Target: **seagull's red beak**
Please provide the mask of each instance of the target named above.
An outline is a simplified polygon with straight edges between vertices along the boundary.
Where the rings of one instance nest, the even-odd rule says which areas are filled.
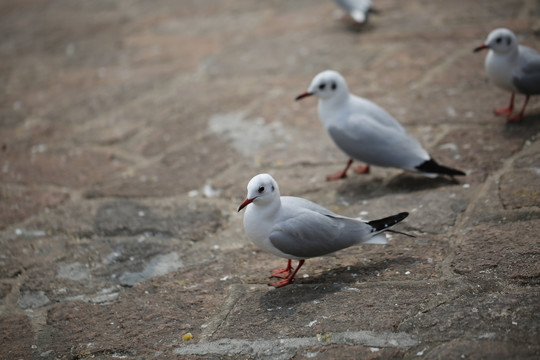
[[[256,199],[254,198],[252,199],[246,198],[239,207],[238,209],[238,213],[239,212],[245,207],[249,204],[253,202]]]
[[[481,44],[483,45],[476,47],[473,51],[474,53],[475,51],[475,53],[485,49],[486,49],[490,48],[484,44]]]
[[[309,96],[311,96],[314,94],[309,92],[307,92],[307,91],[297,96],[295,99],[297,101]]]

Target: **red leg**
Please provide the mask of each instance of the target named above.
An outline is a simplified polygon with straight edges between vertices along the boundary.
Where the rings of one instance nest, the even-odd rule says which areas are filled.
[[[522,119],[524,112],[526,106],[529,100],[530,95],[526,95],[526,98],[523,106],[521,110],[518,114],[512,116],[508,116],[507,120],[511,122],[520,122]]]
[[[509,106],[506,108],[495,109],[494,111],[495,115],[502,116],[500,115],[505,115],[510,116],[512,113],[514,106],[514,101],[515,93],[512,93],[511,96]]]
[[[291,269],[292,271],[291,259],[288,259],[288,263],[286,268],[273,270],[271,273],[270,279],[271,278],[275,277],[280,278],[286,278],[290,275]]]
[[[354,168],[354,172],[358,174],[369,174],[370,172],[370,166],[366,164],[367,165],[361,165]]]
[[[282,287],[290,284],[294,281],[294,277],[303,264],[304,264],[305,260],[300,260],[297,267],[296,268],[288,277],[280,280],[274,283],[267,284],[270,286],[274,286],[276,288]]]
[[[337,180],[339,179],[343,179],[347,177],[346,173],[351,165],[354,159],[350,158],[347,163],[346,167],[341,171],[337,172],[338,173],[332,174],[327,176],[327,181]]]

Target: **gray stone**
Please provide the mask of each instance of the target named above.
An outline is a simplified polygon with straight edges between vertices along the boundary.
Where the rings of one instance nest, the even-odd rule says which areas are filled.
[[[406,333],[378,333],[367,331],[358,331],[356,332],[330,333],[318,334],[318,336],[309,338],[284,338],[273,340],[256,339],[250,340],[241,340],[224,338],[216,341],[192,345],[187,345],[174,349],[174,354],[179,355],[212,355],[233,356],[244,355],[255,356],[258,358],[281,359],[291,359],[301,348],[312,347],[318,345],[322,347],[334,344],[351,345],[355,345],[359,344],[364,346],[379,347],[387,347],[408,348],[417,345],[418,341]]]
[[[23,309],[33,309],[41,307],[46,305],[50,303],[50,301],[43,291],[27,291],[20,295],[17,301],[18,306]]]
[[[221,226],[222,218],[222,212],[214,207],[206,204],[188,203],[156,203],[149,204],[128,200],[120,200],[105,203],[98,208],[94,220],[94,230],[96,234],[104,236],[131,236],[143,234],[151,234],[157,236],[178,236],[184,239],[195,240],[207,232],[214,232]]]
[[[45,351],[40,354],[41,357],[46,358],[53,355],[54,353],[54,351],[52,350],[47,350],[49,351]]]
[[[149,263],[145,265],[144,269],[140,272],[124,272],[119,278],[119,280],[122,285],[131,286],[156,276],[164,275],[170,272],[178,270],[184,266],[182,261],[176,252],[173,252],[165,255],[159,255],[151,259]]]
[[[154,233],[158,233],[161,231],[166,231],[166,227],[163,219],[156,218],[150,208],[143,204],[134,201],[126,200],[121,200],[104,204],[97,209],[94,226],[97,234],[110,236],[127,235],[137,235],[145,232]]]
[[[259,118],[251,120],[245,119],[246,114],[242,112],[235,112],[237,113],[219,114],[212,116],[209,121],[209,128],[212,132],[223,136],[241,154],[245,156],[250,156],[267,143],[280,141],[285,142],[290,140],[281,124],[276,122],[266,124],[264,118]]]
[[[76,281],[80,281],[87,280],[90,276],[89,269],[85,266],[78,262],[68,264],[63,264],[59,266],[57,273],[57,277],[70,280]]]

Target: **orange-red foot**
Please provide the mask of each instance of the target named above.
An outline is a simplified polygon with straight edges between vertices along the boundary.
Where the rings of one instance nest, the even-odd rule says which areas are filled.
[[[346,172],[347,171],[339,171],[339,172],[332,174],[328,175],[326,178],[327,181],[331,181],[336,180],[343,179],[347,177]]]
[[[272,271],[270,277],[271,278],[287,278],[290,274],[290,270],[293,268],[284,268],[282,269],[277,269]]]
[[[285,278],[273,283],[271,283],[267,285],[272,286],[276,288],[282,287],[291,284],[294,280],[294,278]]]
[[[277,269],[272,271],[270,277],[271,278],[275,277],[280,278],[285,278],[289,277],[292,269],[291,259],[288,259],[288,262],[286,267],[281,269]]]
[[[347,177],[346,174],[349,168],[353,162],[353,160],[354,159],[350,158],[347,163],[345,168],[343,170],[338,172],[334,174],[328,175],[326,179],[329,181],[343,179]]]
[[[369,174],[370,172],[370,166],[368,165],[360,165],[354,168],[354,172],[358,174]]]
[[[297,266],[294,271],[287,276],[287,277],[280,280],[274,283],[267,284],[270,286],[272,286],[276,288],[282,287],[291,284],[294,280],[294,278],[299,269],[301,268],[305,261],[306,260],[299,260],[299,262]],[[291,265],[291,260],[289,259],[287,268],[292,268]]]
[[[506,115],[509,116],[512,114],[513,108],[511,107],[506,107],[508,108],[503,108],[495,109],[494,112],[495,115],[500,116]]]

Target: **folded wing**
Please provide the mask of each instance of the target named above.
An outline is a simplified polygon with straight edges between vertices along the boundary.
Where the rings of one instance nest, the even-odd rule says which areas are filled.
[[[372,227],[366,223],[358,220],[318,213],[318,212],[306,209],[296,215],[276,224],[269,237],[272,244],[281,251],[287,254],[300,258],[308,258],[325,255],[351,246],[369,240],[373,234],[371,232]]]

